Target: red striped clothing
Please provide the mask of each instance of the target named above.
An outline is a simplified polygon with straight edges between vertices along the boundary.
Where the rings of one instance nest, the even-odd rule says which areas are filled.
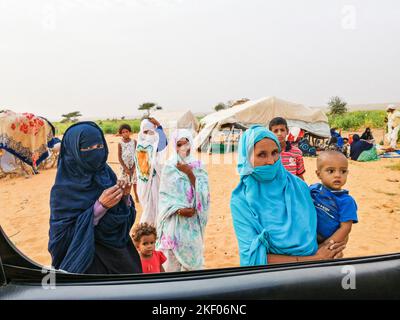
[[[285,151],[282,151],[280,155],[282,163],[286,170],[293,174],[298,176],[304,174],[305,170],[304,165],[304,163],[301,150],[287,142]]]

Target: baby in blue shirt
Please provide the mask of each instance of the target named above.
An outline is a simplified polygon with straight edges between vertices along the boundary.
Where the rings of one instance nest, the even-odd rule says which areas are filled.
[[[351,232],[352,224],[358,222],[357,213],[357,205],[355,201],[349,194],[347,190],[342,189],[347,180],[348,172],[348,159],[339,151],[326,151],[320,154],[317,160],[317,169],[316,174],[322,182],[310,186],[311,195],[317,212],[317,226],[318,244],[332,240],[336,243],[345,241]]]

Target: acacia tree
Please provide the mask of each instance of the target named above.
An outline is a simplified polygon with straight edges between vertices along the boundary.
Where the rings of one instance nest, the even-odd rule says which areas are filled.
[[[329,111],[331,115],[338,115],[346,113],[348,111],[347,107],[347,103],[339,97],[337,96],[335,96],[329,99],[328,105],[330,109],[330,111]]]
[[[61,123],[71,122],[76,123],[74,122],[78,122],[78,118],[82,116],[80,112],[81,111],[76,111],[72,112],[62,115],[63,119],[62,118]]]
[[[214,110],[218,112],[218,111],[222,110],[227,109],[227,106],[223,103],[221,102],[217,104],[214,108]]]
[[[142,103],[138,108],[138,110],[143,110],[147,111],[147,116],[150,116],[150,112],[153,110],[162,110],[162,107],[158,105],[156,104],[158,103],[148,102],[144,102],[146,103]]]

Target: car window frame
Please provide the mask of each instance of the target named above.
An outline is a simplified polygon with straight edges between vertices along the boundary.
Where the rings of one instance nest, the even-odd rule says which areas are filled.
[[[111,274],[81,274],[69,273],[54,269],[58,285],[93,285],[116,284],[129,284],[155,282],[180,281],[198,279],[209,279],[213,278],[238,276],[263,272],[274,272],[318,268],[325,266],[351,265],[369,262],[375,262],[393,260],[400,260],[400,253],[393,253],[381,255],[342,258],[344,259],[299,262],[257,266],[220,268],[181,272],[176,272],[153,274],[123,274],[119,275]],[[0,225],[0,284],[15,283],[26,283],[32,285],[40,285],[46,271],[51,271],[48,267],[39,264],[29,258],[16,247],[8,237]]]

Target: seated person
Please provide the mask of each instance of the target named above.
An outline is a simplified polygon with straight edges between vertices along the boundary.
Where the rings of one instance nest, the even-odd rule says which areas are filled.
[[[349,157],[350,149],[349,139],[347,138],[343,138],[343,142],[344,142],[341,152],[346,156],[347,159]]]
[[[371,130],[368,126],[368,128],[366,128],[364,132],[361,136],[361,139],[364,140],[370,141],[374,140],[374,138],[372,134]]]
[[[352,160],[357,161],[372,161],[377,160],[379,159],[377,153],[376,149],[373,144],[367,141],[363,140],[362,141],[356,133],[353,137],[353,141],[350,147],[350,156]]]

